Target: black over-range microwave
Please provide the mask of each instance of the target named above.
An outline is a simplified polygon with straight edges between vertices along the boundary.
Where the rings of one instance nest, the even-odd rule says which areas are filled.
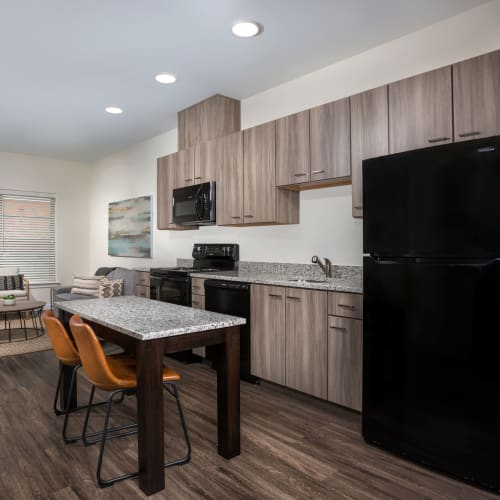
[[[216,185],[215,181],[203,183],[184,187],[173,190],[173,222],[180,225],[194,226],[203,225],[212,225],[216,223]]]

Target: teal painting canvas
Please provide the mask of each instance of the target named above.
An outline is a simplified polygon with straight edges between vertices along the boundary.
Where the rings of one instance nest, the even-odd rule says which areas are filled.
[[[115,202],[109,204],[108,247],[108,254],[111,256],[128,257],[151,258],[151,241],[152,213],[151,209],[152,203],[151,196],[144,196],[136,198]]]

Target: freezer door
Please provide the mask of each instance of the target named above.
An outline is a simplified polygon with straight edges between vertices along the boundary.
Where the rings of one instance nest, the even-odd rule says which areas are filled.
[[[364,252],[383,256],[446,257],[470,257],[479,258],[500,256],[500,139],[497,137],[453,144],[398,154],[365,161],[363,165],[364,207]]]
[[[500,490],[500,475],[498,471],[498,451],[500,447],[500,427],[497,422],[500,411],[500,340],[498,316],[500,309],[500,261],[479,262],[399,261],[378,261],[366,256],[364,260],[364,325],[363,434],[366,440],[443,471]]]

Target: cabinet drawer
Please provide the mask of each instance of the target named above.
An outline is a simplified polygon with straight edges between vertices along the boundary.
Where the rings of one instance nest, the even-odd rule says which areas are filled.
[[[205,291],[204,286],[205,279],[199,278],[192,278],[192,287],[191,285],[193,295],[200,295],[204,296],[205,295]]]
[[[150,288],[149,286],[139,285],[137,284],[135,288],[135,295],[139,297],[148,298],[150,298]]]
[[[136,271],[136,275],[135,279],[136,285],[140,285],[149,287],[150,283],[150,272]]]
[[[195,308],[201,309],[205,309],[205,297],[204,295],[192,294],[192,307]]]
[[[362,352],[363,322],[359,320],[332,316],[328,316],[328,400],[361,412],[362,406]]]
[[[363,295],[361,294],[337,292],[329,292],[328,303],[328,314],[358,319],[363,319]]]

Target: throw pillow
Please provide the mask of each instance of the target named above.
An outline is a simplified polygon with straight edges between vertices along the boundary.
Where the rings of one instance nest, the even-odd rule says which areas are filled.
[[[21,275],[17,274],[17,275],[4,276],[0,276],[0,290],[23,290],[23,281]]]
[[[123,280],[109,280],[105,277],[101,282],[99,287],[98,298],[108,298],[116,296],[121,296],[123,288]]]
[[[99,288],[102,278],[98,276],[92,276],[88,277],[84,276],[73,276],[73,286],[71,290],[71,294],[76,294],[93,296],[97,297],[99,292]]]

